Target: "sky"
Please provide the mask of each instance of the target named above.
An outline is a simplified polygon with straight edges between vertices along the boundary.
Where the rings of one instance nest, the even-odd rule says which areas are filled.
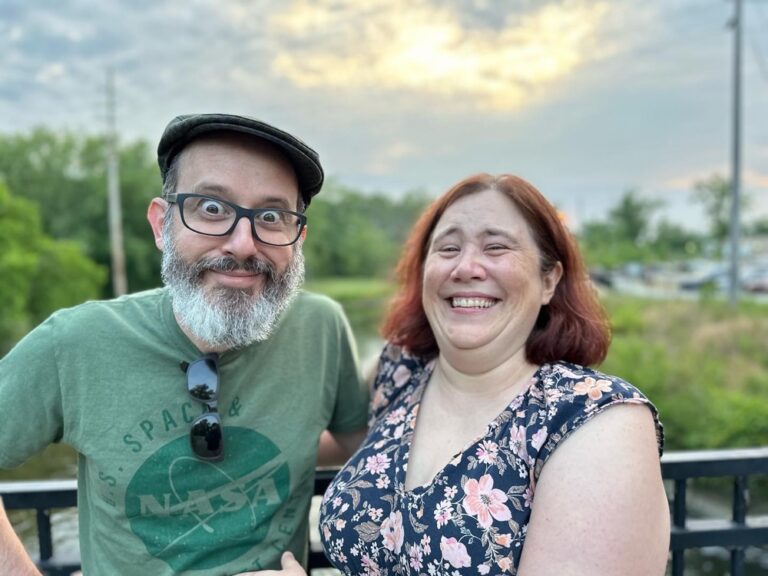
[[[706,219],[691,193],[694,183],[717,173],[729,178],[732,172],[733,90],[733,0],[22,0],[0,0],[0,134],[25,132],[36,126],[95,133],[106,130],[106,71],[114,70],[117,128],[122,142],[143,138],[154,146],[168,121],[176,115],[195,112],[229,112],[253,116],[294,133],[318,151],[328,176],[358,190],[396,195],[418,189],[436,195],[473,172],[514,173],[530,181],[563,211],[575,230],[585,222],[602,219],[628,189],[664,203],[658,216],[697,231],[706,228]],[[741,181],[748,203],[742,213],[744,222],[768,217],[768,0],[745,0],[743,11]]]

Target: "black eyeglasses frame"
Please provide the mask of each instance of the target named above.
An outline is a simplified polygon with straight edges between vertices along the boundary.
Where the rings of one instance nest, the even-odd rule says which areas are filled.
[[[287,246],[295,244],[299,239],[307,221],[306,214],[280,208],[262,208],[250,209],[217,197],[203,194],[183,193],[172,193],[165,196],[166,202],[178,204],[182,222],[186,228],[198,234],[217,237],[227,236],[232,233],[242,218],[247,218],[250,224],[253,237],[261,243],[273,246]],[[186,222],[183,205],[187,198],[205,198],[217,201],[232,208],[235,213],[235,218],[229,229],[221,233],[214,233],[202,232],[192,227]],[[298,226],[295,239],[290,242],[277,244],[263,240],[257,233],[255,222],[255,216],[271,211],[275,211],[290,214],[298,218]]]

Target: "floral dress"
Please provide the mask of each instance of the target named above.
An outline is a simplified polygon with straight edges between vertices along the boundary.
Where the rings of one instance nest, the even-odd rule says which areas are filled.
[[[621,403],[647,404],[653,412],[660,454],[663,446],[663,433],[655,407],[635,387],[620,379],[578,365],[562,362],[542,365],[522,392],[487,426],[485,434],[452,459],[428,484],[408,491],[404,485],[412,437],[423,392],[435,363],[410,355],[397,346],[387,345],[382,353],[375,383],[369,434],[359,450],[334,479],[322,500],[320,521],[321,537],[328,558],[343,574],[356,576],[516,574],[527,529],[536,482],[546,460],[565,437],[609,406]]]

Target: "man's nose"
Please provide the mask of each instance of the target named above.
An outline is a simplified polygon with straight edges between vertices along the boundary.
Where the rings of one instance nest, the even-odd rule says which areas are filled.
[[[260,244],[253,235],[251,221],[244,217],[239,219],[231,233],[226,238],[223,248],[225,252],[242,261],[260,252]]]

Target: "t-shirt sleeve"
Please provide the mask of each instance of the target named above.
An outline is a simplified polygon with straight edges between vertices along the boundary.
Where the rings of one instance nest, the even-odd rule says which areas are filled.
[[[365,429],[367,420],[369,401],[369,393],[367,385],[362,378],[355,341],[348,321],[340,305],[337,310],[337,325],[339,341],[338,354],[338,388],[332,417],[328,427],[328,431],[344,433]]]
[[[55,338],[55,320],[50,318],[24,337],[0,362],[0,405],[2,409],[2,422],[0,426],[0,468],[11,468],[19,465],[52,442],[60,440],[63,434],[62,401],[57,365]]]

